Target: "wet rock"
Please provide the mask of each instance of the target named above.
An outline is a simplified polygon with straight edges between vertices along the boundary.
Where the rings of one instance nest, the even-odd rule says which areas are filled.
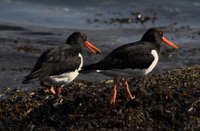
[[[0,24],[0,31],[4,31],[7,30],[5,31],[10,30],[21,31],[25,31],[27,29],[17,26],[12,26],[14,25],[10,26],[12,25],[6,25]]]
[[[138,23],[143,24],[149,21],[151,21],[153,24],[157,19],[157,13],[154,13],[150,16],[146,16],[139,12],[130,12],[131,15],[128,17],[122,17],[124,16],[117,17],[116,14],[120,15],[123,13],[121,12],[112,12],[112,17],[107,19],[101,19],[102,15],[96,15],[97,18],[91,19],[92,18],[88,19],[87,18],[87,23],[91,24],[96,23],[112,24],[114,25],[117,24],[136,24]]]

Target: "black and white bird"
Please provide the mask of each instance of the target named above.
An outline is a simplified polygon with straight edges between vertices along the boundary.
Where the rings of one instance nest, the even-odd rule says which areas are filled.
[[[157,63],[159,58],[160,46],[161,42],[163,42],[174,48],[178,48],[177,46],[168,40],[163,36],[163,32],[155,28],[151,28],[145,33],[140,41],[134,42],[127,44],[121,46],[115,49],[102,60],[94,64],[83,66],[82,70],[79,72],[85,73],[93,71],[100,73],[102,73],[105,75],[114,77],[114,85],[110,101],[110,104],[115,103],[116,99],[117,91],[117,80],[118,78],[122,78],[126,90],[130,99],[134,99],[135,97],[136,96],[132,95],[129,89],[129,86],[126,79],[131,77],[134,78],[140,77],[146,75],[154,69]]]
[[[47,87],[52,95],[58,95],[62,92],[62,87],[67,84],[74,80],[78,75],[79,74],[78,70],[79,71],[83,65],[82,47],[83,45],[87,48],[93,53],[99,54],[100,50],[89,42],[87,39],[86,35],[79,32],[74,32],[74,33],[70,35],[66,41],[66,44],[53,48],[51,48],[45,51],[38,59],[30,74],[26,76],[24,81],[21,83],[25,84],[29,83],[34,80],[36,80],[40,81],[41,86]],[[58,87],[57,93],[54,88],[54,87]]]

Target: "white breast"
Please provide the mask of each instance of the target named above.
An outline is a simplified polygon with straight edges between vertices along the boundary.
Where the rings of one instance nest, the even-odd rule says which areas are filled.
[[[52,76],[50,77],[53,81],[58,82],[70,83],[72,81],[78,76],[79,72],[78,72],[81,68],[83,65],[83,57],[81,53],[80,54],[79,52],[78,57],[80,57],[81,61],[79,68],[74,71],[66,73],[64,73],[60,75]]]

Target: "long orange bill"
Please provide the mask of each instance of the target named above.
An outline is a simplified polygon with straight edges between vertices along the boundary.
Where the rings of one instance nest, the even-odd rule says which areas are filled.
[[[92,53],[99,54],[100,54],[101,50],[99,49],[88,41],[86,41],[84,45],[85,47],[89,49]]]
[[[177,46],[168,40],[164,37],[162,37],[162,42],[163,42],[172,47],[176,49],[179,47]]]

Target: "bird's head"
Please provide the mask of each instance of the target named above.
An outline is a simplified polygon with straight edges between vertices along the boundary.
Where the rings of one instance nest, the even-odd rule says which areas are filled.
[[[66,44],[69,44],[73,46],[80,46],[84,45],[91,53],[100,54],[101,50],[97,48],[97,47],[87,40],[87,36],[84,34],[79,32],[75,32],[71,34],[68,38],[66,42]]]
[[[160,47],[160,43],[163,42],[168,45],[176,49],[179,47],[177,46],[166,38],[166,37],[163,36],[163,32],[155,28],[150,28],[152,29],[147,30],[145,34],[143,35],[142,40],[144,41],[153,42],[151,43],[159,44]]]

